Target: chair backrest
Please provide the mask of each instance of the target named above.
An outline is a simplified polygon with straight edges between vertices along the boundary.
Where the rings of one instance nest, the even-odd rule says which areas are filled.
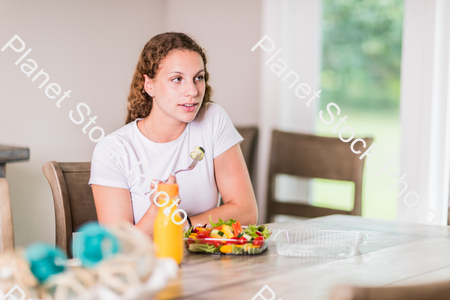
[[[14,237],[12,215],[11,204],[10,200],[8,184],[6,178],[0,178],[0,253],[10,250],[14,249]]]
[[[362,142],[355,143],[354,146],[355,151],[361,151],[361,154],[354,154],[350,148],[351,142],[343,142],[340,138],[324,137],[314,135],[273,130],[269,169],[268,194],[268,209],[275,201],[275,176],[278,174],[284,174],[298,176],[308,178],[318,178],[347,181],[355,182],[355,194],[354,209],[348,214],[361,215],[362,179],[365,158],[359,159],[363,152],[369,147],[373,140],[372,138],[364,138],[367,147],[363,149]],[[303,215],[307,217],[312,217],[314,216]]]
[[[450,291],[450,281],[446,281],[444,282],[440,282],[428,284],[388,287],[369,287],[343,286],[338,286],[333,289],[330,295],[330,300],[381,300],[379,299],[388,300],[430,300],[428,299],[440,300],[449,299]]]
[[[90,170],[91,162],[60,163],[53,161],[43,164],[43,172],[49,183],[52,191],[54,203],[55,211],[56,239],[56,245],[64,250],[71,257],[71,247],[72,233],[85,223],[91,221],[97,221],[97,216],[91,187],[89,185]]]
[[[252,176],[254,169],[253,170],[254,165],[255,155],[258,136],[258,128],[254,126],[248,127],[235,127],[244,139],[240,146],[248,169],[251,177]]]

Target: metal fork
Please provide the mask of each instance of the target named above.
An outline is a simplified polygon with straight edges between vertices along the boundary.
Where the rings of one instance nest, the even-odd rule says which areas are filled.
[[[194,159],[190,166],[188,168],[179,170],[175,172],[172,172],[171,175],[175,176],[177,173],[185,171],[189,171],[195,168],[195,167],[200,159],[202,155],[200,152]],[[168,179],[165,181],[166,182]]]
[[[200,152],[194,159],[192,163],[190,164],[188,168],[179,170],[175,172],[173,172],[170,174],[174,176],[178,173],[184,171],[189,171],[195,168],[195,167],[200,159],[202,154]],[[151,191],[147,192],[143,194],[146,195],[150,193]],[[169,178],[168,177],[165,181],[161,181],[163,182],[167,182]]]

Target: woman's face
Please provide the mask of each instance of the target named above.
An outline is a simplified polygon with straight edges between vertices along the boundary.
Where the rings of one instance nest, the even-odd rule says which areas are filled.
[[[205,73],[203,61],[199,53],[187,50],[172,50],[160,63],[156,76],[152,80],[145,74],[145,89],[149,94],[153,94],[153,102],[152,113],[161,114],[165,117],[187,123],[193,120],[197,114],[202,104],[205,92]]]

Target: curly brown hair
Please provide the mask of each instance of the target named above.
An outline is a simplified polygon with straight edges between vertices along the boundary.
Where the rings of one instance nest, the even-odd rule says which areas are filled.
[[[144,118],[148,116],[152,108],[152,102],[153,98],[148,95],[144,89],[144,84],[145,80],[143,75],[145,74],[152,79],[156,76],[161,61],[173,50],[187,50],[194,51],[200,54],[204,63],[205,77],[205,92],[202,106],[199,111],[200,114],[204,108],[206,103],[211,102],[212,88],[208,85],[209,74],[206,67],[207,63],[207,59],[205,54],[205,50],[198,45],[193,39],[184,33],[174,32],[166,32],[155,36],[147,42],[143,49],[136,67],[131,84],[130,91],[128,98],[126,124],[132,122],[138,118]]]

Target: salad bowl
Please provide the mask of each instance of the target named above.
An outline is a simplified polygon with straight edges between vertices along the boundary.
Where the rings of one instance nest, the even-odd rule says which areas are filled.
[[[186,248],[191,252],[198,253],[228,255],[253,255],[260,254],[266,250],[270,238],[272,234],[271,230],[265,225],[259,225],[241,226],[240,222],[230,219],[227,223],[219,219],[219,223],[213,223],[209,226],[205,224],[204,226],[191,228],[184,233],[184,240]]]

